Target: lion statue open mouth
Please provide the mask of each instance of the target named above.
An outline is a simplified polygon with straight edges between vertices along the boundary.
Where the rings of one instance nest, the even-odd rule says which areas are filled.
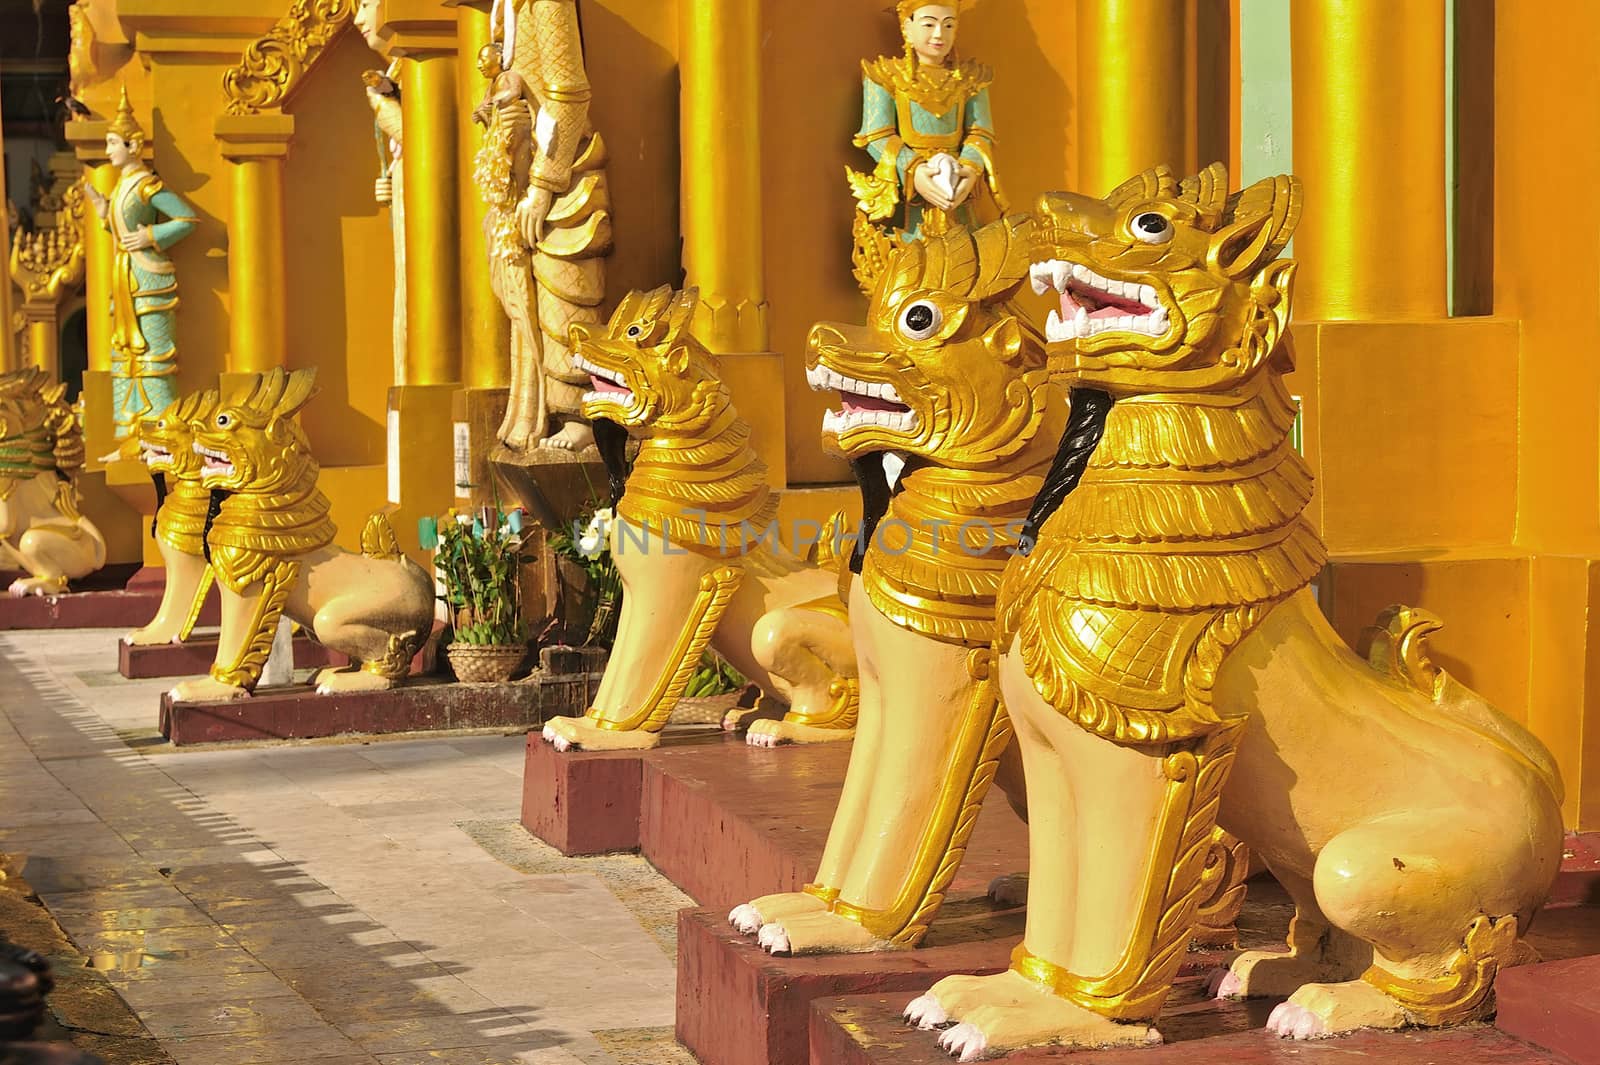
[[[1403,606],[1385,612],[1365,662],[1343,647],[1307,587],[1326,559],[1323,544],[1302,513],[1312,494],[1312,475],[1289,440],[1296,413],[1281,376],[1293,366],[1286,336],[1295,263],[1280,257],[1302,213],[1301,187],[1291,176],[1271,177],[1231,195],[1220,163],[1180,183],[1165,167],[1140,174],[1103,199],[1050,192],[1037,205],[1031,282],[1059,301],[1046,326],[1051,371],[1097,419],[1081,481],[1045,495],[1030,517],[1038,544],[1007,571],[999,612],[996,673],[1024,760],[1033,832],[1027,934],[1005,974],[945,979],[906,1011],[963,1062],[1026,1045],[1112,1046],[1160,1041],[1155,1027],[1193,928],[1214,826],[1225,827],[1265,861],[1296,904],[1287,953],[1244,952],[1216,988],[1224,996],[1289,996],[1267,1023],[1276,1034],[1304,1039],[1364,1027],[1454,1024],[1488,1014],[1496,971],[1532,956],[1519,938],[1547,894],[1562,857],[1561,783],[1550,754],[1533,736],[1428,660],[1424,641],[1439,620]]]
[[[807,953],[914,947],[926,931],[964,854],[977,810],[1012,735],[991,677],[991,645],[1000,580],[1066,426],[1067,409],[1048,379],[1043,340],[1010,301],[1028,279],[1030,221],[1015,216],[971,233],[964,229],[908,244],[895,253],[876,283],[866,326],[819,323],[808,338],[808,381],[840,396],[821,426],[824,446],[850,459],[863,490],[863,525],[851,563],[850,618],[861,675],[861,726],[819,872],[805,891],[766,896],[734,909],[730,921],[774,952]]]
[[[737,413],[713,357],[689,332],[698,292],[661,289],[628,295],[603,333],[582,325],[573,328],[574,365],[590,375],[593,389],[583,398],[618,498],[610,531],[612,553],[625,589],[615,646],[593,705],[585,716],[554,718],[543,734],[561,749],[639,749],[653,746],[709,646],[765,691],[789,703],[783,719],[751,722],[746,738],[757,747],[850,739],[856,722],[856,662],[834,572],[791,555],[777,540],[777,502],[767,482],[765,465],[750,447],[750,427]],[[623,466],[624,433],[640,440],[640,449],[630,469]]]
[[[203,459],[193,448],[194,423],[206,421],[215,411],[220,400],[215,388],[182,396],[158,416],[141,418],[130,438],[156,484],[159,502],[153,530],[165,571],[163,594],[155,617],[144,626],[129,633],[124,639],[131,645],[157,645],[187,639],[195,625],[214,577],[205,550],[205,529],[212,492],[202,482]]]
[[[208,677],[179,682],[171,695],[182,702],[247,697],[259,681],[281,617],[286,615],[322,644],[358,663],[355,669],[326,668],[313,679],[319,693],[386,689],[408,674],[411,660],[432,630],[435,588],[430,574],[403,554],[385,516],[376,513],[364,527],[360,554],[335,546],[329,501],[318,489],[319,467],[295,415],[315,394],[315,369],[273,370],[215,406],[198,405],[190,422],[191,449],[200,461],[200,484],[220,503],[205,533],[205,552],[220,588],[222,613],[217,655]]]

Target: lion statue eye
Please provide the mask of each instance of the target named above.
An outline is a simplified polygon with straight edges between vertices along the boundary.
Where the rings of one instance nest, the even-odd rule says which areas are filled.
[[[1132,221],[1131,228],[1135,237],[1142,241],[1153,244],[1165,243],[1173,237],[1173,227],[1171,221],[1160,213],[1151,211],[1138,214]]]
[[[230,414],[224,413],[220,413],[216,416],[215,423],[219,428],[227,428],[231,425],[233,420]]]
[[[638,324],[634,324],[629,326],[626,332],[626,336],[630,339],[636,340],[644,334],[644,330],[642,326]]]
[[[938,306],[928,300],[917,300],[905,307],[899,318],[899,329],[903,336],[914,341],[926,340],[934,335],[943,323],[943,316]]]

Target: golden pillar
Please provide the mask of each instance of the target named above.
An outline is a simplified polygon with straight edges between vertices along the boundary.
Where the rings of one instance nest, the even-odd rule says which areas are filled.
[[[459,206],[462,384],[468,388],[506,388],[509,384],[510,356],[510,332],[491,286],[484,222],[486,206],[472,178],[475,158],[482,136],[481,129],[468,118],[487,93],[488,81],[477,70],[476,58],[479,50],[490,42],[489,0],[460,0],[456,7],[458,51],[457,68],[459,129],[457,161]]]
[[[60,376],[57,309],[53,303],[49,305],[25,304],[22,310],[28,344],[28,363],[50,374],[52,378],[59,380]],[[4,311],[10,320],[10,307],[0,308]],[[21,363],[14,350],[12,354],[15,363]]]
[[[680,5],[681,149],[681,225],[687,285],[699,285],[701,296],[697,335],[714,352],[765,352],[769,346],[765,294],[760,134],[760,7],[745,0],[682,0]]]
[[[17,354],[13,337],[11,299],[12,286],[8,270],[5,277],[0,280],[0,372],[17,369]],[[0,227],[4,229],[0,234],[0,263],[10,264],[9,224]],[[0,171],[0,205],[6,201],[5,174]],[[3,141],[3,120],[0,120],[0,141]]]
[[[402,65],[401,92],[404,138],[402,166],[406,199],[404,225],[406,264],[407,349],[405,363],[407,385],[441,385],[461,381],[461,302],[458,277],[460,259],[457,184],[457,58],[448,52],[407,52],[407,61]]]
[[[227,371],[234,374],[262,373],[283,364],[286,351],[285,325],[287,316],[284,210],[284,165],[296,121],[292,115],[273,113],[219,117],[215,131],[229,168],[231,213],[228,223],[228,267],[231,304]]]
[[[1088,193],[1100,196],[1136,173],[1163,163],[1182,170],[1187,155],[1185,74],[1187,57],[1185,0],[1078,0],[1075,38],[1078,69],[1078,119],[1079,185]]]
[[[1297,319],[1434,319],[1446,315],[1445,158],[1445,0],[1292,0],[1291,13],[1293,84],[1294,170],[1306,186],[1307,208],[1296,236],[1296,258],[1301,262],[1295,311]]]
[[[82,397],[85,444],[90,469],[99,468],[99,459],[115,446],[111,380],[112,289],[115,243],[90,206],[85,213],[83,232],[85,263],[84,293],[87,340],[87,369],[83,376]],[[85,167],[85,181],[110,199],[120,175],[105,157],[106,120],[76,120],[66,123],[65,134],[79,162]]]

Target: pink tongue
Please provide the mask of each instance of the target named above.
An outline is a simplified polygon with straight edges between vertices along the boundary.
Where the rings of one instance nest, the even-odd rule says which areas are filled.
[[[594,391],[603,393],[620,394],[631,394],[630,390],[598,376],[590,375]]]
[[[839,391],[843,409],[847,411],[888,411],[903,412],[909,409],[904,404],[879,398]]]

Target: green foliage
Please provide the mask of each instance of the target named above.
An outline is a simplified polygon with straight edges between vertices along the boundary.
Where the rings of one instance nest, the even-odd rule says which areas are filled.
[[[582,567],[588,580],[590,594],[594,596],[596,607],[591,625],[582,645],[609,648],[614,644],[622,596],[622,582],[609,548],[609,527],[613,517],[613,510],[592,505],[569,529],[556,529],[550,533],[547,542],[553,553]]]
[[[747,683],[747,679],[724,660],[709,650],[703,654],[699,668],[691,678],[684,692],[684,698],[697,698],[717,696],[737,691]]]
[[[534,559],[524,555],[521,514],[504,515],[495,507],[485,507],[475,515],[448,513],[437,525],[436,563],[446,590],[443,598],[451,610],[455,642],[468,645],[514,645],[527,642],[529,632],[521,614],[521,567]]]

